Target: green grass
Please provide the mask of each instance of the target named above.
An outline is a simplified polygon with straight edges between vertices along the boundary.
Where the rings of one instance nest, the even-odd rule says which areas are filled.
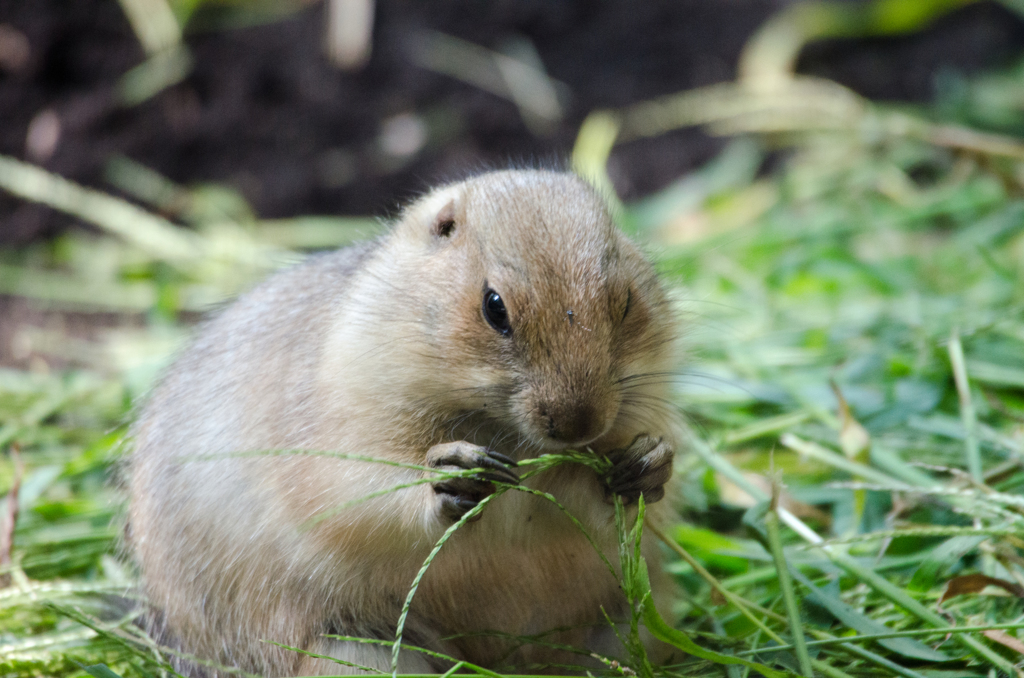
[[[650,248],[675,298],[686,354],[675,394],[694,436],[677,461],[680,521],[670,525],[627,524],[620,514],[622,586],[635,604],[626,665],[607,669],[613,674],[744,677],[773,671],[836,676],[895,675],[934,678],[1022,674],[1024,634],[1024,168],[1013,140],[930,123],[923,116],[858,103],[857,115],[825,127],[812,117],[783,129],[760,96],[737,85],[700,113],[700,121],[738,134],[718,159],[655,196],[622,208],[618,218]],[[0,158],[0,187],[19,196],[52,205],[99,227],[101,232],[74,231],[21,252],[0,252],[0,293],[20,296],[40,307],[104,318],[113,328],[84,337],[53,328],[23,328],[17,340],[34,357],[29,371],[0,370],[0,450],[18,445],[25,464],[8,586],[0,590],[0,673],[11,676],[108,674],[147,677],[168,668],[165,656],[131,624],[132,571],[117,554],[117,519],[125,494],[110,478],[123,453],[122,438],[133,405],[186,336],[193,312],[225,299],[309,247],[343,245],[376,229],[368,220],[317,218],[286,224],[258,221],[237,195],[218,187],[180,187],[120,160],[111,165],[110,179],[142,208],[81,188],[8,158]],[[599,178],[613,143],[650,133],[649,108],[638,107],[589,120],[577,149],[576,162]],[[668,567],[683,591],[671,620],[661,620],[647,596],[645,567],[633,546],[639,529],[665,537]],[[640,626],[689,653],[678,667],[651,667],[637,640]],[[786,100],[787,110],[850,96],[814,89],[824,99]],[[0,459],[0,491],[13,486],[16,464]],[[786,149],[768,177],[757,170],[779,148]],[[668,103],[692,116],[692,98]],[[657,129],[692,121],[661,116]]]

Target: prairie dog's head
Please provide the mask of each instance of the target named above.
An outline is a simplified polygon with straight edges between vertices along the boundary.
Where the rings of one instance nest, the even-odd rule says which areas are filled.
[[[454,417],[461,413],[481,414],[521,440],[550,451],[592,444],[616,428],[643,426],[645,407],[657,410],[664,406],[659,397],[669,365],[674,322],[653,268],[635,246],[615,228],[599,195],[574,175],[545,171],[503,171],[484,174],[433,192],[407,210],[391,241],[400,243],[399,258],[411,262],[412,278],[404,283],[435,358],[435,392],[443,397]]]

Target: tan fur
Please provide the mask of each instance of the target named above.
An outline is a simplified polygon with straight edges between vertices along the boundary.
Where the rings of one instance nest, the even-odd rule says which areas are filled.
[[[438,511],[438,494],[426,483],[342,509],[309,529],[308,520],[364,495],[424,477],[416,470],[310,454],[240,455],[265,450],[332,451],[423,465],[431,446],[462,439],[520,460],[568,447],[605,452],[625,447],[641,432],[676,443],[680,427],[674,409],[666,406],[674,321],[653,270],[636,248],[614,228],[595,192],[571,175],[539,171],[493,172],[436,190],[411,206],[380,241],[324,255],[276,275],[208,322],[152,395],[134,427],[129,537],[163,638],[200,657],[270,675],[337,673],[346,668],[260,642],[270,640],[389,670],[390,651],[321,638],[327,632],[391,639],[408,587],[433,545],[449,524]],[[560,653],[536,646],[520,648],[495,636],[445,637],[486,630],[524,636],[575,625],[548,639],[610,652],[602,609],[621,618],[624,602],[615,580],[579,531],[548,501],[512,490],[492,501],[479,519],[456,532],[430,567],[411,608],[406,640],[489,667],[568,660]],[[582,466],[561,466],[531,480],[531,486],[551,492],[586,526],[612,561],[617,562],[612,512],[596,474]],[[502,295],[514,331],[505,337],[488,325],[481,310],[485,283]],[[402,656],[400,671],[429,672],[445,667],[411,652]],[[547,435],[557,425],[574,432],[572,446]],[[657,551],[648,543],[646,555],[657,573]],[[451,233],[439,233],[438,220],[454,223]]]

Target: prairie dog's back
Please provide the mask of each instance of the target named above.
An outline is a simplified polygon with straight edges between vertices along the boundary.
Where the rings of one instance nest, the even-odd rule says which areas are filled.
[[[216,651],[217,630],[209,628],[196,602],[221,593],[275,607],[272,588],[281,581],[281,549],[302,547],[285,516],[272,514],[277,505],[267,494],[273,490],[260,479],[261,460],[246,473],[231,457],[220,462],[202,458],[251,452],[307,448],[315,436],[317,372],[327,328],[338,305],[344,303],[347,281],[375,246],[375,242],[312,258],[266,281],[199,328],[198,337],[154,390],[133,432],[135,450],[131,463],[130,545],[143,566],[148,592],[174,630],[169,634],[182,645],[230,663],[236,657]],[[252,610],[247,605],[225,615],[220,624],[237,624],[242,637],[250,628]],[[245,569],[253,542],[260,545],[261,572]]]
[[[312,258],[268,280],[201,327],[197,337],[155,389],[134,434],[137,450],[133,462],[133,473],[154,464],[168,465],[168,457],[194,456],[197,449],[208,455],[242,451],[235,448],[239,440],[254,439],[264,442],[260,449],[274,441],[283,447],[300,447],[304,432],[300,423],[310,418],[308,407],[317,379],[317,367],[332,314],[345,298],[345,284],[359,263],[372,251],[372,243]]]

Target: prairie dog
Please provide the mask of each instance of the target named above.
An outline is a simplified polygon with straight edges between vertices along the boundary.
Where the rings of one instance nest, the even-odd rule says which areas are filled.
[[[563,465],[530,478],[529,486],[551,493],[583,523],[613,563],[618,563],[610,492],[657,502],[663,494],[681,429],[676,409],[666,404],[675,322],[651,264],[613,225],[599,196],[579,178],[558,172],[511,170],[483,174],[433,191],[406,209],[387,234],[376,241],[318,256],[270,278],[207,322],[144,405],[133,429],[128,540],[140,566],[146,594],[156,609],[153,628],[167,642],[205,659],[268,675],[336,674],[354,669],[279,648],[265,639],[389,672],[391,649],[325,638],[326,633],[391,640],[408,589],[425,558],[445,529],[495,489],[492,481],[517,482],[516,461],[567,448],[611,456],[619,471],[603,479],[582,465]],[[405,642],[492,668],[574,661],[564,653],[479,632],[526,636],[568,627],[544,640],[613,653],[604,612],[622,618],[625,603],[617,583],[580,531],[551,502],[513,489],[497,497],[445,544],[420,584],[406,625]],[[349,505],[364,495],[425,478],[420,470],[295,451],[332,452],[436,468],[481,469],[476,477],[414,485]],[[411,651],[399,656],[402,673],[443,672],[445,664]],[[656,548],[644,545],[655,586],[663,588]]]

